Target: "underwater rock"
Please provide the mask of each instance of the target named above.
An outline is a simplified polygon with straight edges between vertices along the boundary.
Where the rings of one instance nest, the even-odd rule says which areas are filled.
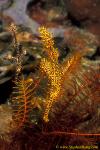
[[[12,111],[11,107],[6,104],[2,104],[1,106],[0,104],[0,139],[2,139],[6,141],[7,141],[11,140],[9,139],[10,137],[8,134],[13,130],[12,121]]]
[[[3,28],[3,30],[0,34],[0,84],[1,84],[11,79],[11,76],[9,76],[10,74],[8,73],[12,72],[13,68],[13,65],[10,63],[12,62],[10,62],[5,59],[7,55],[12,55],[13,51],[9,49],[10,45],[12,41],[12,36],[7,30],[6,32]]]
[[[67,7],[68,12],[73,16],[76,20],[83,21],[87,20],[96,21],[98,22],[100,19],[100,1],[98,0],[81,0],[81,2],[80,4],[80,0],[64,0]]]
[[[3,30],[0,34],[0,84],[1,84],[11,79],[11,77],[9,73],[12,72],[13,68],[13,64],[10,62],[6,60],[6,56],[8,55],[12,55],[13,51],[9,48],[11,45],[11,43],[13,39],[11,34],[7,31],[6,32],[3,28]]]
[[[98,61],[96,60],[100,61],[100,48],[99,50],[100,44],[100,39],[99,35],[94,34],[88,31],[88,29],[81,29],[74,27],[69,27],[65,32],[64,37],[63,44],[62,42],[63,47],[67,45],[67,49],[69,49],[70,53],[73,51],[83,51],[87,49],[89,50],[87,54],[85,55],[86,57],[84,58],[87,58],[95,63],[95,61]]]
[[[12,35],[7,31],[4,31],[0,32],[0,51],[6,49],[6,47],[9,47],[9,45],[12,41]],[[0,57],[1,57],[1,56],[0,55]]]
[[[15,4],[10,6],[12,7],[8,7],[10,8],[4,10],[4,15],[10,16],[17,25],[20,24],[30,27],[35,34],[37,31],[37,27],[38,29],[39,24],[34,21],[35,20],[30,19],[26,12],[28,3],[31,1],[29,0],[23,0],[17,1],[19,0],[14,0],[13,3]]]
[[[97,36],[99,44],[100,46],[100,23],[95,23],[89,22],[91,23],[86,22],[88,23],[83,24],[83,27],[88,31]]]
[[[0,7],[1,11],[8,8],[12,5],[13,1],[14,0],[1,0],[0,3]]]
[[[98,41],[97,37],[90,33],[84,30],[73,27],[69,27],[69,29],[68,27],[64,34],[64,43],[66,43],[70,50],[71,49],[73,51],[78,51],[76,50],[83,51],[87,49],[91,51],[87,53],[91,55],[96,51],[96,49],[98,46]]]
[[[12,23],[10,22],[15,22],[16,25],[22,25],[31,29],[31,30],[34,34],[38,35],[38,27],[40,26],[39,22],[36,21],[31,19],[28,14],[27,11],[27,7],[30,1],[31,0],[23,0],[17,1],[19,0],[14,0],[12,4],[13,5],[11,5],[8,7],[3,9],[3,18],[10,18],[8,17],[12,18],[7,20],[13,20],[9,22]],[[60,26],[60,27],[57,28],[55,27],[50,28],[50,31],[53,32],[54,36],[60,36],[62,37],[64,32],[64,28]],[[4,4],[7,5],[8,5],[7,3],[9,2],[7,1],[8,2]],[[36,11],[35,12],[36,14]]]
[[[0,42],[9,42],[9,44],[12,40],[12,35],[8,32],[1,32],[0,35]]]
[[[70,19],[72,24],[75,26],[77,26],[83,28],[97,36],[97,35],[100,36],[99,30],[100,20],[100,1],[98,0],[82,0],[80,4],[80,0],[65,0],[65,4],[67,8],[69,19]],[[99,39],[100,42],[100,37],[98,37]]]
[[[61,6],[54,6],[53,4],[53,6],[49,8],[45,8],[45,9],[41,6],[37,4],[38,5],[33,5],[29,7],[28,12],[31,19],[32,17],[32,19],[37,21],[40,25],[46,26],[50,28],[55,27],[57,27],[66,23],[64,22],[67,22],[67,14]]]

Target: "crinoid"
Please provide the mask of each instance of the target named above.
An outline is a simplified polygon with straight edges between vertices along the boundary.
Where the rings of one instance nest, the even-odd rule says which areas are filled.
[[[67,59],[61,64],[59,63],[58,59],[59,55],[59,51],[55,48],[54,43],[53,37],[51,33],[49,33],[47,29],[44,27],[40,27],[39,29],[40,35],[44,50],[47,55],[47,57],[43,58],[40,63],[40,67],[41,71],[45,73],[48,77],[48,78],[50,85],[50,90],[48,94],[47,95],[46,102],[46,106],[43,118],[45,122],[47,122],[49,121],[49,117],[48,116],[52,106],[54,102],[55,102],[59,99],[60,99],[64,92],[64,87],[63,87],[66,77],[67,79],[68,85],[70,78],[71,74],[74,74],[76,72],[77,68],[79,68],[81,61],[82,58],[88,50],[87,49],[81,52],[79,51],[76,52]]]
[[[33,103],[31,103],[33,99],[33,94],[35,89],[37,85],[37,83],[34,85],[33,79],[28,77],[26,80],[22,74],[18,79],[16,79],[14,83],[15,83],[15,87],[13,87],[14,89],[12,95],[12,100],[13,114],[13,118],[15,126],[20,127],[21,127],[27,123],[28,123],[29,119],[29,115],[31,108],[32,110],[32,106],[31,104]]]

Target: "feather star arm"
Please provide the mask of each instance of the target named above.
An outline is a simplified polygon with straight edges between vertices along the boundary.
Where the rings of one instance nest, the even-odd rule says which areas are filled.
[[[47,93],[46,103],[46,107],[43,118],[45,122],[48,122],[49,121],[48,116],[50,109],[52,106],[53,102],[57,100],[59,94],[60,97],[61,93],[61,73],[57,60],[58,62],[58,58],[59,54],[57,50],[57,49],[54,48],[54,42],[52,36],[47,30],[46,28],[42,27],[38,30],[40,31],[40,35],[43,45],[44,50],[46,51],[49,57],[49,60],[48,58],[44,58],[41,60],[40,67],[41,71],[45,73],[48,77],[48,78],[50,81],[50,90],[48,94]]]
[[[52,36],[47,30],[45,27],[40,27],[39,29],[40,35],[44,50],[47,52],[48,56],[47,58],[43,58],[40,63],[40,67],[41,71],[45,73],[47,75],[50,82],[50,88],[46,98],[46,106],[43,118],[45,122],[48,122],[49,120],[48,116],[51,108],[54,102],[63,95],[64,90],[63,86],[65,76],[66,77],[68,78],[70,75],[70,73],[74,73],[77,69],[77,67],[80,63],[81,59],[83,56],[85,52],[78,52],[78,51],[72,56],[64,62],[62,66],[58,63],[58,59],[59,53],[54,47],[54,42]]]
[[[55,61],[57,61],[59,56],[59,54],[57,48],[54,48],[54,42],[52,34],[48,32],[46,28],[44,27],[40,27],[39,30],[40,35],[42,43],[43,43],[43,48],[45,52],[46,50],[46,54],[47,53],[49,58]]]

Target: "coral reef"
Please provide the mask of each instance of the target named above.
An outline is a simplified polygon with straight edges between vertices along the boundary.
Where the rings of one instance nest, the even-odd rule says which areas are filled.
[[[100,53],[99,30],[99,9],[100,5],[98,0],[82,0],[81,3],[77,0],[37,0],[12,0],[5,0],[0,2],[0,150],[45,150],[68,149],[99,149],[100,143]]]
[[[99,105],[100,101],[99,96],[100,96],[99,91],[99,73],[100,69],[99,66],[99,62],[96,61],[96,64],[92,64],[84,57],[91,50],[88,46],[84,50],[84,43],[79,45],[79,49],[81,46],[82,52],[78,49],[68,56],[59,62],[59,58],[60,54],[58,50],[55,46],[52,34],[44,27],[40,27],[39,29],[42,45],[43,43],[43,58],[40,59],[38,71],[39,81],[34,80],[35,75],[27,75],[27,76],[23,74],[22,65],[23,67],[22,58],[24,57],[22,48],[20,46],[20,42],[18,39],[17,29],[15,25],[11,25],[10,30],[13,35],[13,42],[15,49],[16,53],[16,57],[11,59],[16,59],[16,69],[14,85],[14,89],[8,103],[9,105],[5,107],[11,108],[9,112],[10,120],[6,119],[7,123],[2,120],[2,124],[4,124],[5,128],[5,131],[1,125],[0,129],[3,133],[1,134],[0,145],[0,149],[5,150],[20,149],[18,150],[27,149],[43,150],[47,149],[57,149],[57,148],[69,145],[76,146],[74,145],[81,146],[81,145],[88,146],[95,146],[93,147],[98,148],[97,144],[99,140],[100,134],[99,121],[100,117],[99,110]],[[42,90],[44,87],[46,92],[43,97],[40,93],[40,95],[34,94],[34,92],[38,93],[38,90]],[[45,80],[44,85],[41,84],[41,80]],[[2,113],[7,113],[7,110],[3,110]],[[77,40],[75,43],[77,49]],[[9,127],[9,132],[7,131]]]

